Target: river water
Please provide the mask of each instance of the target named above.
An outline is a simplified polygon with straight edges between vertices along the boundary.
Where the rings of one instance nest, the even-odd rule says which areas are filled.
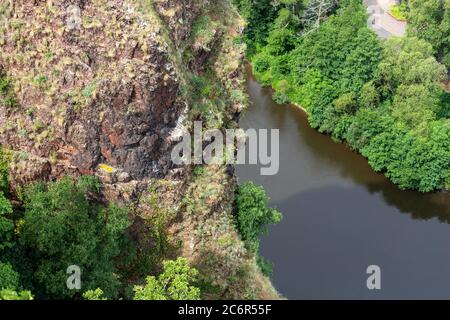
[[[365,299],[450,298],[450,196],[444,193],[428,194],[400,190],[382,175],[374,172],[363,157],[352,151],[343,144],[333,142],[330,137],[319,133],[308,125],[306,114],[300,108],[290,105],[278,105],[273,102],[270,89],[261,87],[255,80],[247,66],[247,85],[252,105],[240,121],[242,128],[280,129],[280,170],[276,176],[261,176],[258,165],[241,165],[236,168],[240,182],[251,181],[264,186],[271,200],[271,204],[283,213],[284,218],[281,223],[270,228],[269,234],[261,238],[261,254],[274,264],[273,283],[282,295],[290,299]],[[366,271],[369,265],[378,265],[381,270],[381,290],[368,290],[366,282],[369,276]]]

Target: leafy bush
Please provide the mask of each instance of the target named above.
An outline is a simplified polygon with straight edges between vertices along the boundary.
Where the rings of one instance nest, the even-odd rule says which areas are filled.
[[[135,295],[134,300],[200,300],[200,290],[194,285],[197,279],[198,274],[197,270],[189,266],[187,259],[183,258],[179,258],[174,261],[167,261],[163,262],[163,272],[158,277],[150,276],[146,278],[146,284],[143,286],[135,286],[134,289]]]
[[[0,261],[0,288],[1,290],[5,289],[16,290],[19,286],[19,275],[18,273],[14,271],[13,267],[8,263],[1,263]]]
[[[66,284],[67,275],[65,270],[71,265],[78,265],[82,271],[82,285],[85,290],[94,289],[100,286],[105,289],[106,294],[111,297],[117,296],[120,284],[114,263],[114,258],[119,256],[125,235],[125,231],[130,224],[126,210],[113,204],[106,207],[87,199],[84,192],[96,192],[97,186],[91,179],[82,179],[77,185],[70,178],[65,178],[56,182],[48,184],[38,183],[29,188],[26,192],[24,222],[20,236],[20,241],[30,252],[30,258],[36,268],[32,276],[40,296],[56,298],[68,298],[77,295],[76,291],[67,289]]]
[[[259,237],[267,233],[267,226],[270,224],[275,224],[280,222],[282,218],[281,213],[274,209],[268,207],[268,198],[263,188],[255,185],[251,182],[248,182],[238,187],[236,201],[236,221],[238,229],[247,247],[251,252],[256,253],[259,247]]]
[[[257,258],[257,264],[263,274],[269,277],[272,275],[273,271],[273,264],[269,261],[260,255],[258,255]]]
[[[390,11],[391,15],[395,17],[398,20],[402,21],[406,21],[408,16],[407,6],[406,2],[404,2],[399,5],[393,5],[390,7]]]
[[[0,300],[33,300],[33,296],[30,291],[22,291],[18,292],[14,290],[6,289],[2,289],[4,290],[0,290]]]
[[[450,68],[450,39],[449,35],[450,25],[450,2],[447,0],[443,1],[429,0],[408,0],[409,13],[407,18],[408,22],[408,26],[407,31],[409,36],[414,36],[427,41],[432,45],[435,57],[448,68]]]
[[[0,70],[0,96],[2,97],[2,101],[5,107],[12,108],[16,106],[17,105],[17,101],[12,87],[12,82],[10,78],[8,77]]]

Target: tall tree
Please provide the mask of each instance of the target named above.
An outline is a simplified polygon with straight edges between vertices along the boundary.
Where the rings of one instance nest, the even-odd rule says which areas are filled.
[[[409,0],[408,30],[408,34],[412,36],[416,36],[427,41],[433,46],[436,57],[450,69],[450,0]]]
[[[80,293],[75,290],[69,290],[66,285],[67,276],[66,271],[69,266],[76,265],[80,267],[82,289],[86,290],[102,287],[105,291],[108,297],[115,297],[118,292],[119,281],[113,259],[118,256],[121,251],[126,229],[130,224],[127,211],[112,204],[106,207],[87,198],[86,192],[96,193],[97,184],[93,183],[91,177],[84,177],[76,185],[71,179],[66,178],[50,184],[37,184],[31,187],[26,193],[24,223],[20,236],[20,241],[28,250],[35,269],[33,277],[36,286],[40,291],[35,293],[42,297],[63,298],[73,297]]]

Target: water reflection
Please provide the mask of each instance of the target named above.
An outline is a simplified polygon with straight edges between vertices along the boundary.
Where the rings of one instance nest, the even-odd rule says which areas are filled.
[[[260,177],[258,166],[238,166],[237,171],[240,181],[251,180],[264,185],[273,203],[284,213],[285,219],[280,225],[273,227],[269,235],[262,240],[262,253],[275,263],[274,284],[289,298],[367,298],[450,297],[450,278],[445,270],[450,270],[450,199],[448,193],[422,194],[417,192],[400,190],[381,174],[375,173],[364,158],[342,144],[333,142],[330,138],[309,127],[305,113],[295,106],[279,106],[272,101],[271,90],[262,88],[249,73],[248,80],[248,91],[253,105],[241,121],[242,128],[280,128],[280,171],[276,176]],[[365,267],[373,263],[383,266],[383,277],[386,287],[379,293],[369,292],[365,286]],[[421,285],[421,292],[412,292],[412,285]],[[414,284],[410,279],[414,274]]]

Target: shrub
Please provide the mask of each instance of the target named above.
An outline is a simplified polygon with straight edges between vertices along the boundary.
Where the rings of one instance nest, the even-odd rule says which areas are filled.
[[[90,200],[85,196],[85,192],[96,192],[99,188],[92,178],[84,178],[77,184],[67,177],[49,184],[37,183],[26,190],[24,221],[19,241],[31,252],[31,258],[35,270],[32,276],[40,296],[55,298],[67,298],[76,296],[78,292],[66,289],[66,269],[71,265],[78,265],[82,271],[82,284],[84,290],[94,289],[100,286],[105,289],[106,296],[115,297],[118,293],[119,281],[116,270],[114,260],[121,253],[126,230],[130,224],[126,210],[112,204],[106,207]]]
[[[134,289],[135,295],[134,300],[200,300],[200,289],[193,285],[197,281],[198,272],[197,270],[189,266],[187,259],[183,258],[179,258],[174,261],[167,261],[163,262],[163,272],[157,277],[151,276],[147,277],[145,286],[135,286]]]
[[[399,5],[393,5],[390,7],[390,11],[391,15],[395,17],[398,20],[402,21],[406,21],[408,17],[407,5],[406,2],[404,2]]]
[[[238,187],[236,202],[236,221],[238,229],[247,247],[251,252],[256,253],[259,247],[259,237],[262,235],[267,233],[267,226],[281,221],[282,217],[281,213],[274,209],[268,207],[268,198],[263,188],[255,185],[251,182],[248,182]]]

